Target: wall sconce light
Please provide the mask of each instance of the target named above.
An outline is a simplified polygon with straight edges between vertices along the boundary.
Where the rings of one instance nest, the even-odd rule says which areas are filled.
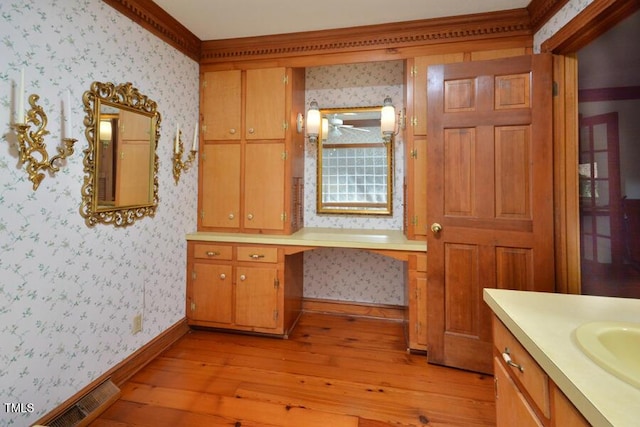
[[[383,139],[386,143],[391,142],[391,139],[400,132],[400,129],[404,129],[405,125],[404,108],[399,112],[396,119],[396,112],[390,97],[386,97],[383,102],[383,106],[381,112],[381,131]]]
[[[111,120],[101,120],[99,124],[99,139],[106,148],[112,140],[113,133]]]
[[[66,121],[65,130],[65,138],[62,138],[63,146],[57,148],[58,154],[50,158],[44,141],[44,136],[50,133],[46,129],[48,119],[42,107],[36,104],[40,96],[34,94],[30,95],[28,100],[31,107],[25,114],[24,101],[24,70],[22,70],[18,96],[17,120],[13,125],[17,133],[20,164],[26,164],[26,171],[33,184],[33,191],[37,190],[45,175],[42,171],[48,171],[52,174],[59,171],[59,166],[55,165],[58,160],[64,160],[74,152],[73,145],[78,140],[68,137],[70,133],[70,92],[67,92],[66,108],[62,118]],[[35,130],[31,130],[32,125],[35,126]],[[37,152],[37,158],[32,155]]]
[[[180,177],[182,171],[187,171],[194,162],[197,151],[198,129],[198,123],[196,123],[193,139],[192,147],[185,161],[182,161],[182,157],[184,150],[183,143],[181,139],[182,133],[178,123],[176,129],[176,133],[174,146],[173,167],[173,174],[176,186],[178,184]]]
[[[318,107],[318,103],[314,100],[315,101],[311,101],[309,108],[307,112],[306,123],[306,130],[309,142],[313,143],[317,143],[318,139],[321,122],[320,112]]]

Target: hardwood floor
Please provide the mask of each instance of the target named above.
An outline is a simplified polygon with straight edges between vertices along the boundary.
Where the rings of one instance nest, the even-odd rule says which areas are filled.
[[[255,336],[197,330],[189,333],[123,385],[121,398],[97,419],[90,426],[224,426],[247,427],[262,426],[321,427],[452,426],[495,426],[494,377],[426,364],[426,356],[407,353],[401,322],[312,313],[305,313],[288,340]]]

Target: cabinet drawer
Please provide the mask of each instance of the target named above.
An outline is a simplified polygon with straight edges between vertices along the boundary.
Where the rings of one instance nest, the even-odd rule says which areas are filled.
[[[272,247],[237,247],[237,261],[265,262],[266,263],[276,263],[278,260],[278,248]]]
[[[550,418],[549,397],[549,383],[548,376],[516,339],[500,321],[494,318],[493,325],[493,333],[495,346],[507,365],[511,376],[519,381],[522,385],[527,393],[544,416]],[[507,364],[505,359],[509,359],[514,364]]]
[[[228,245],[210,244],[194,244],[194,258],[204,259],[219,260],[232,260],[232,246]]]

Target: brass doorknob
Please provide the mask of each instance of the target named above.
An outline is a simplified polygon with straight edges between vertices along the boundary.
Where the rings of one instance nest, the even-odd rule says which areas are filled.
[[[439,232],[442,231],[442,226],[438,223],[433,223],[431,226],[431,231],[435,234],[441,233]]]

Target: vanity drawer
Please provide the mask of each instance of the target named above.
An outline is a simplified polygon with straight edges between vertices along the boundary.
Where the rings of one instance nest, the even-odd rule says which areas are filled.
[[[194,258],[202,259],[221,260],[232,260],[232,246],[228,245],[210,244],[194,244]]]
[[[549,391],[549,381],[547,375],[527,351],[501,322],[496,319],[493,323],[493,337],[495,345],[502,359],[510,372],[511,376],[519,381],[526,392],[541,412],[546,418],[550,418]],[[507,360],[511,360],[512,364],[508,364]]]
[[[278,260],[278,248],[272,247],[256,247],[242,246],[237,248],[237,261],[263,262],[268,263],[276,263]]]

